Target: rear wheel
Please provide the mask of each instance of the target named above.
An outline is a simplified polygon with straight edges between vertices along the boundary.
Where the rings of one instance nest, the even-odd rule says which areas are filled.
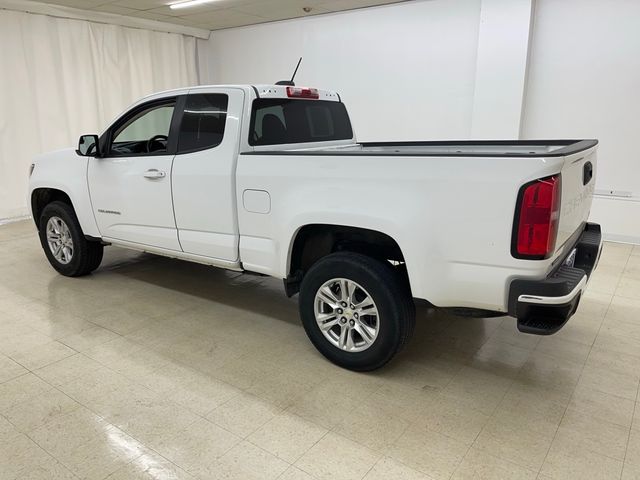
[[[91,242],[85,238],[73,208],[64,202],[56,201],[47,205],[43,210],[39,222],[39,236],[43,250],[53,268],[63,275],[72,277],[86,275],[90,273],[100,265],[103,255],[103,245],[98,242]]]
[[[303,324],[309,338],[319,351],[331,361],[345,368],[358,371],[367,371],[379,368],[388,362],[407,342],[412,332],[415,321],[415,309],[408,289],[400,274],[387,263],[360,254],[346,252],[331,254],[314,264],[302,281],[300,293],[300,311]]]

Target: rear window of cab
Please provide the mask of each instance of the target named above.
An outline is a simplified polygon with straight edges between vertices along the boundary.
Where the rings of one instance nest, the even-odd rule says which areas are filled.
[[[249,145],[256,146],[345,140],[353,138],[353,132],[347,111],[343,103],[331,101],[296,99],[257,99],[253,101],[250,128]]]

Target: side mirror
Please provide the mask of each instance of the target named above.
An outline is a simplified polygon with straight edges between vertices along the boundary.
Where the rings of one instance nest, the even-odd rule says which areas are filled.
[[[88,156],[95,157],[99,156],[98,145],[99,147],[99,140],[97,135],[82,135],[79,140],[78,147],[76,153],[81,156]]]

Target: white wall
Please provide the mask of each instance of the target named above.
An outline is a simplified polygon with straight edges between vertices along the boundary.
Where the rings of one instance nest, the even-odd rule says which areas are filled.
[[[525,85],[527,56],[533,0],[419,0],[410,2],[214,32],[208,42],[199,41],[201,81],[211,83],[268,83],[288,78],[299,55],[305,58],[296,81],[300,84],[337,89],[349,107],[357,135],[362,140],[464,139],[471,138],[518,138]]]
[[[213,32],[208,43],[199,41],[199,53],[204,60],[201,64],[201,81],[211,83],[269,83],[289,78],[300,55],[304,59],[296,80],[296,84],[323,87],[337,90],[349,108],[356,133],[361,140],[395,140],[437,138],[466,138],[470,137],[474,94],[480,10],[480,0],[434,0],[413,2]]]
[[[477,45],[477,63],[471,133],[470,137],[476,139],[517,139],[520,135],[522,111],[525,89],[526,72],[533,4],[532,0],[482,0],[479,33]]]
[[[596,189],[633,192],[635,199],[595,198],[591,218],[601,223],[609,238],[640,242],[640,154],[637,139],[640,134],[640,0],[537,0],[529,67],[523,127],[523,138],[598,138],[600,141]]]
[[[54,17],[0,9],[0,220],[29,214],[27,195],[28,169],[33,157],[39,153],[76,145],[79,134],[100,132],[114,116],[140,97],[158,91],[197,83],[195,38],[186,36]]]

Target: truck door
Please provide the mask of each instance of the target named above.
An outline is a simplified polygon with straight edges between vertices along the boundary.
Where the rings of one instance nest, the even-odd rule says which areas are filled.
[[[244,98],[244,93],[242,89],[205,87],[191,90],[186,98],[178,136],[177,154],[173,163],[172,184],[175,219],[180,243],[184,252],[229,262],[238,261],[238,245],[239,239],[235,196],[235,169],[239,147],[239,139]]]
[[[101,234],[104,238],[171,250],[180,251],[172,204],[170,176],[177,138],[175,128],[171,128],[176,113],[177,97],[151,101],[135,107],[125,114],[106,132],[105,151],[102,157],[89,159],[88,181],[93,211]]]

